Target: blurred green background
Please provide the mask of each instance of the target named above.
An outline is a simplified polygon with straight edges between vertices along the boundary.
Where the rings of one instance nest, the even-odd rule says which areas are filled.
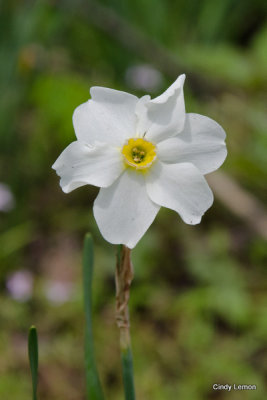
[[[94,326],[97,358],[102,380],[108,400],[123,399],[117,329],[114,318],[114,274],[116,249],[101,237],[92,215],[92,205],[98,189],[87,186],[66,195],[60,189],[59,180],[51,166],[63,149],[75,139],[72,123],[72,111],[89,97],[89,87],[99,85],[132,92],[139,96],[148,93],[156,97],[181,73],[186,72],[185,96],[187,112],[196,112],[213,118],[223,126],[227,133],[228,158],[222,168],[226,178],[218,186],[224,197],[218,193],[213,206],[205,215],[201,224],[193,227],[185,225],[173,211],[162,209],[152,226],[133,252],[135,273],[130,300],[132,338],[137,396],[138,400],[182,399],[187,400],[263,400],[267,393],[267,339],[266,213],[260,204],[266,202],[267,98],[267,4],[265,0],[179,0],[27,1],[11,0],[0,2],[0,324],[0,400],[27,400],[32,396],[27,355],[27,330],[32,323],[38,327],[40,346],[40,400],[81,400],[86,398],[83,365],[84,322],[81,277],[81,249],[85,232],[91,231],[95,239]],[[212,391],[214,383],[225,384],[256,384],[257,391]],[[241,186],[247,195],[238,197],[230,183]]]

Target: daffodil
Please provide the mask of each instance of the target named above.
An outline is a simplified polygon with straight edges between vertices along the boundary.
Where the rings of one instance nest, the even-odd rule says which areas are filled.
[[[186,224],[198,224],[203,214],[213,204],[213,195],[203,175],[216,170],[223,162],[226,156],[225,133],[221,126],[213,120],[205,116],[185,112],[183,89],[185,75],[181,75],[164,93],[153,99],[147,95],[140,98],[125,92],[102,87],[91,87],[91,99],[76,108],[72,119],[77,139],[65,149],[54,164],[53,167],[61,178],[60,183],[63,191],[67,193],[81,186],[88,184],[100,187],[99,193],[94,203],[93,210],[95,219],[104,238],[114,244],[123,244],[130,248],[134,247],[147,230],[155,218],[161,206],[171,209],[177,212]]]

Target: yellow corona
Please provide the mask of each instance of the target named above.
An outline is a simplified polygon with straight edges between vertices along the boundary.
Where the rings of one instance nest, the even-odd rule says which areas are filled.
[[[127,142],[122,148],[121,152],[124,158],[125,164],[135,169],[142,170],[149,168],[156,159],[156,146],[150,142],[144,139],[140,138],[130,138]]]

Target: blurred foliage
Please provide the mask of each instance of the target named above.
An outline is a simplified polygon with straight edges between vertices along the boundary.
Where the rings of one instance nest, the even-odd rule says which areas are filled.
[[[96,241],[96,261],[94,291],[95,317],[94,325],[98,363],[108,399],[122,399],[118,337],[114,319],[114,285],[115,249],[103,240],[93,219],[91,208],[98,190],[87,186],[65,196],[58,187],[58,178],[50,167],[63,148],[74,139],[71,117],[75,107],[88,99],[90,86],[99,85],[130,91],[126,78],[127,68],[144,63],[146,58],[121,45],[106,32],[93,24],[86,11],[86,1],[34,1],[11,0],[0,2],[0,172],[0,182],[7,183],[15,196],[16,206],[12,211],[0,214],[0,299],[1,303],[0,322],[0,399],[25,400],[30,398],[31,389],[27,352],[27,330],[32,323],[38,327],[40,347],[40,399],[84,399],[83,344],[84,321],[81,287],[81,246],[84,233],[89,229]],[[266,274],[267,254],[266,243],[216,200],[199,227],[186,226],[171,210],[161,210],[155,222],[133,253],[135,276],[131,296],[132,337],[138,400],[189,399],[262,400],[266,395],[267,361]],[[187,111],[202,113],[218,121],[226,129],[229,155],[223,168],[259,199],[266,201],[266,171],[267,5],[265,0],[222,1],[204,0],[138,0],[134,2],[118,0],[100,1],[141,32],[165,47],[185,68],[176,75],[189,70],[220,83],[222,90],[215,95],[200,93],[187,83],[185,96]],[[6,286],[12,272],[21,269],[32,272],[34,279],[33,298],[19,303],[8,292]],[[46,293],[52,282],[58,280],[73,285],[71,295],[66,302],[53,302]],[[212,383],[257,384],[257,391],[212,391]],[[170,84],[170,78],[164,75],[158,93]],[[136,88],[137,96],[146,93]]]

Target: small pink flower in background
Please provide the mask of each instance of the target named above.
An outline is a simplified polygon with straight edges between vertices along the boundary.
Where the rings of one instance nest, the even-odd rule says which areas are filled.
[[[30,271],[26,270],[20,270],[13,273],[7,278],[6,285],[11,297],[16,300],[22,302],[29,300],[32,296],[33,290],[33,277]]]
[[[15,205],[15,202],[14,197],[11,191],[8,186],[8,185],[1,183],[0,184],[0,211],[5,212],[7,212],[13,209]]]
[[[72,283],[68,282],[59,281],[53,280],[48,280],[45,285],[44,289],[46,298],[53,303],[61,304],[68,301],[71,297],[73,293],[73,287]]]
[[[142,90],[146,90],[150,92],[154,92],[161,88],[163,80],[161,73],[156,69],[152,66],[145,64],[135,65],[130,67],[126,70],[125,79],[128,86],[132,88]]]

